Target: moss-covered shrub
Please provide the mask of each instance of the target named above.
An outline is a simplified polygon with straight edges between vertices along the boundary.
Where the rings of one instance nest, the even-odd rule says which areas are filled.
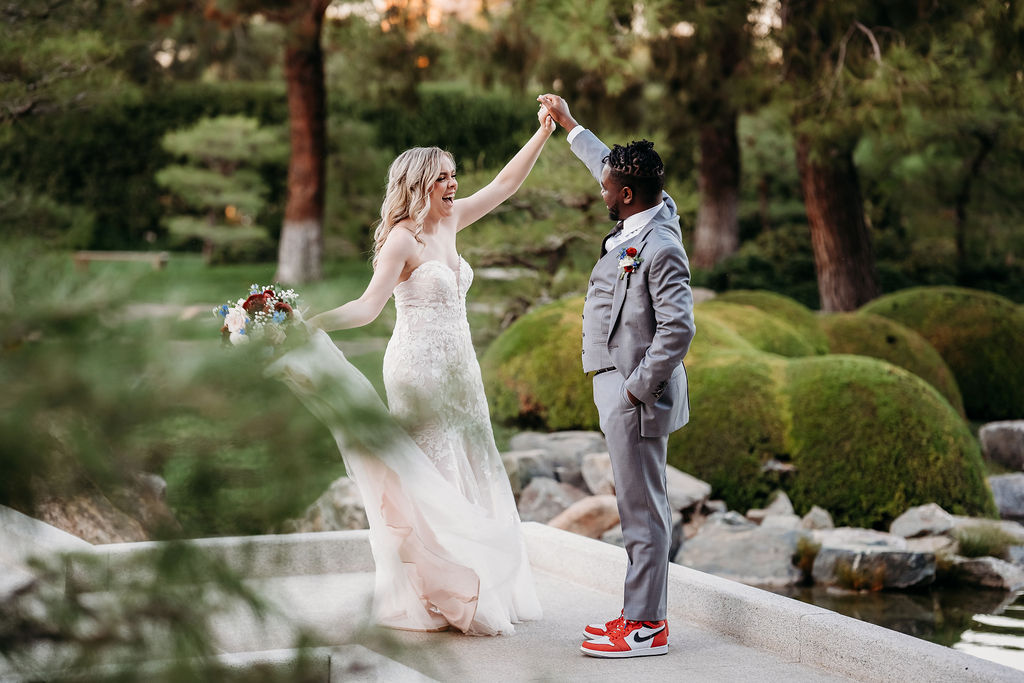
[[[806,511],[815,503],[830,511],[837,524],[886,528],[889,522],[909,507],[934,501],[955,514],[995,515],[995,507],[985,481],[981,452],[967,425],[938,392],[921,378],[885,362],[862,357],[838,355],[790,361],[787,370],[788,413],[793,421],[787,441],[796,472],[786,489],[798,511]]]
[[[800,514],[816,504],[830,510],[837,524],[882,528],[910,506],[933,501],[958,514],[994,514],[994,506],[984,480],[980,451],[965,423],[935,389],[915,375],[881,361],[857,356],[829,356],[787,360],[766,354],[758,356],[723,354],[691,370],[691,423],[669,439],[669,463],[711,483],[714,493],[735,509],[762,507],[775,487],[783,486]],[[763,466],[773,459],[793,464],[796,470],[783,476]]]
[[[821,326],[827,336],[831,353],[860,355],[881,359],[912,372],[936,388],[963,417],[964,409],[959,389],[951,371],[934,347],[918,333],[894,320],[871,314],[843,313],[820,317]]]
[[[669,463],[708,482],[715,497],[723,497],[733,509],[745,510],[762,504],[780,482],[762,474],[762,465],[774,458],[786,457],[785,435],[787,431],[782,391],[787,360],[768,354],[723,354],[694,365],[689,374],[691,421],[687,426],[672,435],[669,442]]]
[[[521,425],[555,430],[572,429],[598,429],[598,416],[593,401],[591,380],[583,374],[581,355],[583,297],[573,297],[547,305],[520,318],[499,336],[488,348],[481,361],[492,418],[500,422],[515,422]]]
[[[1024,416],[1024,308],[1008,299],[989,293],[953,287],[924,287],[905,290],[881,297],[863,307],[862,312],[880,315],[897,321],[919,333],[932,344],[953,372],[960,389],[967,415],[978,420],[1012,419]]]
[[[773,292],[762,290],[734,290],[725,292],[716,297],[716,301],[752,306],[785,321],[800,332],[806,341],[810,343],[816,354],[825,354],[829,352],[829,340],[819,326],[817,314],[794,299]]]
[[[784,318],[766,312],[755,306],[712,299],[695,307],[695,318],[698,337],[701,333],[702,320],[712,319],[732,330],[755,349],[789,357],[802,357],[818,353],[814,341],[809,340],[797,326],[791,324]],[[820,336],[820,331],[816,331],[816,336]]]

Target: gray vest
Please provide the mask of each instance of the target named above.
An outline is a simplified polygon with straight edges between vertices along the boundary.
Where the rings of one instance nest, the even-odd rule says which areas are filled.
[[[615,366],[607,350],[614,288],[618,275],[618,264],[617,253],[614,249],[599,260],[592,271],[584,306],[583,318],[582,363],[584,373]]]

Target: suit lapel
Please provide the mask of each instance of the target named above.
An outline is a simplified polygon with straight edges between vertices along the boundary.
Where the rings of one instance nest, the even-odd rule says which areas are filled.
[[[637,236],[619,245],[609,254],[614,260],[616,272],[614,286],[612,306],[608,337],[609,342],[616,327],[623,305],[627,288],[631,275],[627,274],[624,278],[618,280],[618,261],[617,254],[623,249],[633,245],[637,250],[637,256],[641,255],[646,245],[648,236],[655,227],[661,223],[661,212],[659,212]]]

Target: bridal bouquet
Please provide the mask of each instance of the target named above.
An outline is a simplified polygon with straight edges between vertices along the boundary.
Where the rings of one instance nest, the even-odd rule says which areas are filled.
[[[249,343],[253,339],[275,347],[284,343],[292,329],[301,328],[302,317],[298,310],[298,295],[293,289],[281,289],[278,285],[266,287],[254,283],[250,288],[248,297],[224,304],[213,309],[213,314],[222,320],[221,335],[225,344],[238,345]]]

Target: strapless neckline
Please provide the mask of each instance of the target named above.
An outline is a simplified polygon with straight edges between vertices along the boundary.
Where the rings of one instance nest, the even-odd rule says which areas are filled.
[[[458,289],[461,284],[461,276],[463,268],[464,259],[460,254],[458,257],[458,270],[453,269],[444,261],[440,259],[429,259],[424,261],[414,269],[406,280],[399,283],[396,288],[409,282],[428,264],[436,264],[442,267],[446,271],[452,274],[454,278]]]

